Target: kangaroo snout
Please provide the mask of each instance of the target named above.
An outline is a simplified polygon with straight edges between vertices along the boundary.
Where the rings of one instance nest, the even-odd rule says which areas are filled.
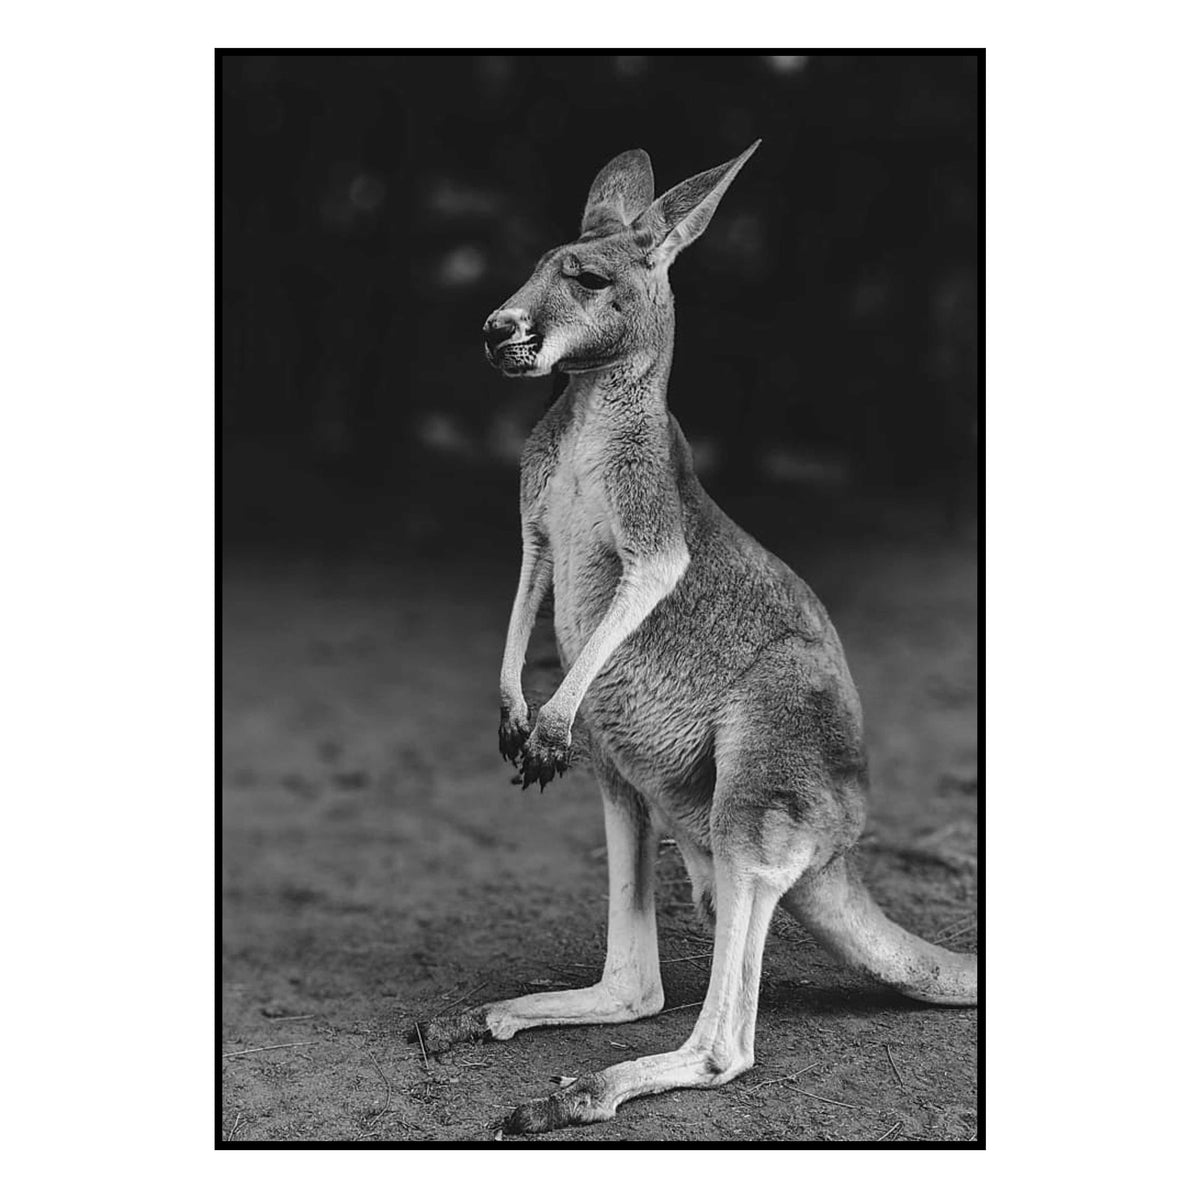
[[[501,309],[490,315],[483,328],[486,349],[490,351],[498,349],[501,345],[510,340],[523,340],[530,334],[531,322],[527,313],[519,309]]]
[[[537,353],[541,345],[541,338],[535,333],[530,315],[522,308],[502,308],[490,315],[483,328],[486,357],[490,363],[509,375],[531,373],[535,368]]]

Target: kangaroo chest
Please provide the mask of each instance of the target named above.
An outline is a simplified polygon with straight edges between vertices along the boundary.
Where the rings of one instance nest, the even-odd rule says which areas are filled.
[[[559,444],[555,462],[549,474],[542,496],[543,526],[548,537],[554,566],[554,600],[556,633],[567,665],[573,661],[609,606],[623,570],[615,542],[612,511],[605,488],[606,446],[585,428],[567,430]]]

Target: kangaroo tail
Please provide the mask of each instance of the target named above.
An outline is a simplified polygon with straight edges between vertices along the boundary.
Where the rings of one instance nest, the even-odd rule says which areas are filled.
[[[807,927],[821,945],[842,961],[911,998],[933,1004],[970,1006],[977,1003],[977,960],[974,954],[953,953],[923,940],[889,920],[876,905],[854,867],[840,856],[820,871],[802,878],[780,901],[782,907]]]

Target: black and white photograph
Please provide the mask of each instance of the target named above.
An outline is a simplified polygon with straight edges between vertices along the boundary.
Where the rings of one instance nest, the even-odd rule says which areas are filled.
[[[983,1146],[980,632],[984,50],[929,51],[215,51],[217,356],[220,486],[219,1007],[217,1148],[322,1145]]]
[[[822,1200],[1178,1193],[1190,1174],[1194,820],[1188,754],[1195,713],[1195,281],[1200,273],[1192,40],[1180,6],[1148,0],[1134,12],[1061,3],[694,7],[321,3],[118,1],[6,11],[3,396],[5,1124],[9,1191],[73,1197],[113,1187],[132,1200],[478,1196],[810,1193]]]

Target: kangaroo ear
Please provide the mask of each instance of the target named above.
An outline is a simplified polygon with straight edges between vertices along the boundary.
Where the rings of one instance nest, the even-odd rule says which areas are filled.
[[[599,171],[590,189],[581,225],[581,233],[602,231],[607,227],[627,227],[645,210],[654,198],[654,185],[653,172],[649,156],[643,149],[633,149],[618,155]]]
[[[762,142],[760,138],[739,156],[719,166],[700,173],[677,185],[653,202],[634,224],[634,230],[648,237],[659,264],[668,265],[680,251],[699,237],[707,227],[723,195],[741,168]]]

